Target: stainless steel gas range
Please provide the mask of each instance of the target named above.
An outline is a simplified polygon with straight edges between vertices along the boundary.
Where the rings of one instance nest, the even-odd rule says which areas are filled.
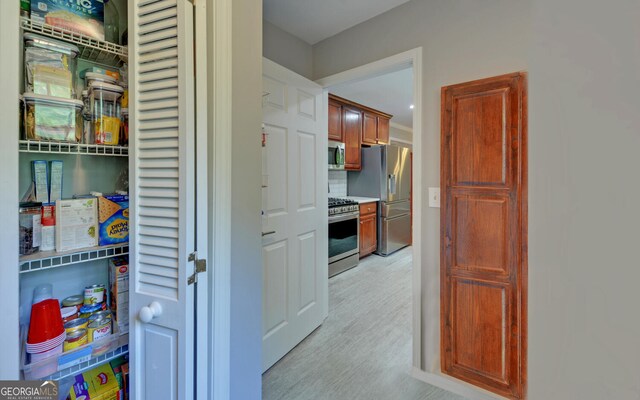
[[[329,216],[328,242],[329,252],[329,278],[358,265],[359,259],[359,206],[357,202],[350,200],[334,198],[329,198],[328,206]]]

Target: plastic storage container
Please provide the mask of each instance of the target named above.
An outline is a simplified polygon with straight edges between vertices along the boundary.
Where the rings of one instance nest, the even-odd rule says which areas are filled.
[[[64,99],[30,93],[25,93],[23,97],[25,102],[24,120],[25,132],[25,139],[34,140],[50,140],[72,142],[77,142],[81,140],[83,131],[83,122],[82,113],[83,103],[81,100],[69,99]]]
[[[128,144],[129,136],[129,113],[127,108],[122,108],[121,115],[122,113],[122,120],[121,118],[122,124],[120,138],[120,145],[125,146],[129,145]]]
[[[120,102],[124,89],[119,86],[107,83],[97,81],[93,81],[90,85],[89,92],[91,108],[92,127],[92,135],[95,139],[95,144],[112,145],[118,145],[119,141],[121,120],[121,107]]]
[[[113,77],[108,75],[95,72],[86,72],[84,75],[85,82],[85,86],[87,89],[91,87],[92,82],[97,82],[113,84],[115,85],[117,83],[117,79]]]
[[[65,98],[75,98],[76,76],[77,58],[79,51],[78,47],[71,44],[30,33],[24,33],[25,42],[24,53],[25,79],[25,91],[43,95]]]
[[[41,211],[42,203],[34,202],[26,202],[20,203],[19,214],[19,229],[20,233],[19,248],[19,255],[26,255],[34,253],[38,251],[41,243]]]

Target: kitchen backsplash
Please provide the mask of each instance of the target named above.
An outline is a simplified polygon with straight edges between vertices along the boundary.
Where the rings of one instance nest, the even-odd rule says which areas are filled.
[[[347,196],[347,171],[340,171],[330,170],[328,175],[329,185],[329,197],[343,197]]]

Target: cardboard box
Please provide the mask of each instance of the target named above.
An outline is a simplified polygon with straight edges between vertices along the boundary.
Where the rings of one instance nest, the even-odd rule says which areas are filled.
[[[56,252],[65,251],[98,246],[98,214],[97,199],[93,197],[89,198],[67,200],[57,200],[55,209],[56,215]]]
[[[70,391],[69,396],[71,400],[85,399],[98,400],[117,400],[120,387],[109,363],[108,363],[83,373],[75,376],[75,381]]]
[[[109,260],[109,277],[111,301],[111,309],[113,316],[117,323],[121,332],[128,332],[129,328],[129,267],[127,257],[116,257]]]
[[[105,40],[104,29],[104,4],[103,0],[85,0],[81,1],[73,0],[31,0],[31,8],[30,12],[31,18],[35,23],[47,24],[75,32],[100,40]]]
[[[99,213],[99,246],[123,243],[127,243],[129,238],[129,199],[128,195],[106,195],[98,198],[99,205],[98,209]]]

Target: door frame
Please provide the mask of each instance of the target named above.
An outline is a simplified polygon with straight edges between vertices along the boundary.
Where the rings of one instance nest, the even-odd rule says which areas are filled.
[[[422,143],[423,119],[423,79],[422,46],[392,56],[317,80],[315,81],[327,91],[332,87],[339,85],[363,80],[409,68],[413,68],[413,91],[414,95],[413,132],[414,174],[412,193],[414,204],[422,205],[422,162],[423,158]],[[422,292],[422,250],[421,246],[412,245],[412,336],[413,340],[412,353],[412,371],[422,371]],[[421,207],[414,207],[412,215],[412,233],[413,243],[422,243],[422,212]]]

